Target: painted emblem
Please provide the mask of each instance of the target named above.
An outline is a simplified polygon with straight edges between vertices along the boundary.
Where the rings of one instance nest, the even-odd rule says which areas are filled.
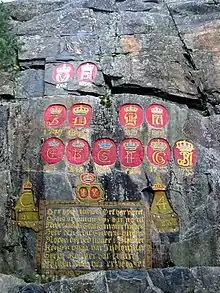
[[[70,127],[75,128],[85,128],[89,127],[91,121],[92,115],[92,108],[90,105],[86,104],[76,104],[72,106],[69,112],[68,120],[69,122]]]
[[[58,105],[51,105],[48,107],[44,113],[44,122],[45,126],[53,128],[59,127],[63,125],[65,121],[67,112],[66,107],[62,105],[56,104]]]
[[[78,77],[79,84],[84,85],[90,84],[90,83],[94,82],[95,78],[97,74],[97,67],[94,63],[88,62],[81,64],[77,69],[77,79]]]
[[[143,110],[141,106],[140,105],[132,104],[125,104],[120,107],[119,114],[119,118],[120,124],[124,127],[131,128],[135,128],[140,126],[143,122]]]
[[[116,159],[116,147],[115,143],[111,139],[105,138],[95,141],[92,153],[92,156],[94,161],[97,165],[104,166],[112,165],[115,163]]]
[[[101,186],[101,185],[96,183],[96,176],[92,173],[83,173],[85,174],[81,174],[80,179],[82,183],[82,184],[77,185],[76,190],[77,199],[80,201],[85,202],[103,201],[104,199],[104,191]]]
[[[12,215],[11,213],[13,223],[17,223],[18,226],[23,227],[31,228],[37,232],[38,230],[38,209],[35,205],[35,199],[33,191],[31,182],[30,181],[29,175],[28,173],[28,178],[23,186],[21,194],[16,203],[15,207],[12,207]]]
[[[196,163],[197,156],[196,153],[196,149],[193,143],[190,142],[186,140],[178,140],[180,141],[176,141],[174,145],[174,155],[175,161],[179,167],[191,167],[195,165]]]
[[[81,174],[80,178],[83,184],[91,185],[92,184],[96,181],[96,176],[92,173],[83,173],[85,174]]]
[[[120,161],[122,166],[130,168],[131,167],[136,167],[141,165],[143,161],[144,157],[144,150],[142,144],[139,140],[135,138],[130,138],[132,139],[126,139],[121,142],[119,150]]]
[[[169,144],[165,139],[161,138],[153,138],[149,143],[147,147],[147,156],[150,163],[158,166],[162,166],[166,165],[170,162],[171,158],[171,150]]]
[[[149,106],[146,111],[146,119],[148,123],[151,127],[156,128],[158,129],[163,128],[168,124],[169,120],[169,115],[167,110],[164,106],[157,104],[153,104]]]
[[[153,224],[153,230],[160,233],[166,233],[179,232],[179,221],[178,216],[174,211],[171,204],[168,199],[166,192],[166,187],[161,181],[160,177],[158,175],[157,177],[157,181],[152,187],[154,196],[153,199],[151,206],[151,212]]]
[[[88,160],[89,156],[89,146],[88,142],[82,139],[77,138],[70,141],[69,142],[66,149],[66,157],[69,163],[77,165],[80,165],[84,163]]]
[[[65,64],[61,64],[57,66],[56,66],[53,72],[53,76],[52,76],[54,81],[58,83],[63,83],[67,82],[73,77],[74,73],[74,69],[73,65],[68,63],[63,63]]]
[[[62,159],[64,155],[64,145],[62,141],[60,139],[53,137],[54,138],[50,138],[44,141],[41,151],[41,155],[43,160],[48,164],[55,164],[59,163]]]

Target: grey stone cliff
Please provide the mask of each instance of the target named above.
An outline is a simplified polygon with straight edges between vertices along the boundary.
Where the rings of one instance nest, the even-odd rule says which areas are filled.
[[[36,274],[36,233],[31,229],[18,227],[11,222],[11,208],[18,199],[25,181],[27,165],[30,169],[30,176],[37,205],[40,200],[72,201],[75,197],[76,174],[67,173],[67,167],[63,161],[56,172],[45,171],[41,156],[41,147],[45,138],[43,134],[43,113],[50,104],[63,104],[68,110],[74,103],[89,103],[95,112],[92,118],[88,142],[92,147],[95,140],[105,137],[112,139],[118,144],[127,137],[118,120],[119,106],[125,104],[139,104],[145,109],[151,104],[161,104],[168,110],[170,118],[166,139],[172,147],[177,140],[186,139],[194,143],[197,153],[197,160],[193,176],[183,176],[172,157],[168,172],[161,177],[168,187],[167,195],[178,218],[180,227],[178,239],[174,241],[166,235],[163,239],[159,233],[151,233],[153,269],[141,271],[103,271],[72,279],[50,283],[34,289],[26,286],[15,287],[11,292],[123,292],[206,292],[220,292],[220,227],[220,144],[220,0],[214,0],[77,0],[33,1],[28,0],[9,2],[14,31],[22,43],[22,48],[18,55],[20,70],[14,80],[6,72],[1,72],[0,87],[0,181],[1,190],[0,211],[0,273],[14,275],[28,282],[33,281]],[[148,195],[145,191],[149,183],[143,173],[130,176],[122,170],[118,157],[116,163],[110,173],[96,174],[105,191],[106,200],[114,201],[139,200],[146,200]],[[98,69],[97,77],[91,86],[82,86],[73,80],[64,88],[58,88],[52,77],[52,73],[56,65],[67,62],[73,64],[76,69],[81,62],[95,62]],[[136,136],[145,146],[149,139],[147,124],[144,121],[142,129]],[[145,159],[143,169],[153,185],[157,174],[148,174],[148,164]],[[111,104],[110,108],[100,104],[101,97],[109,97]],[[96,173],[91,157],[85,171]]]

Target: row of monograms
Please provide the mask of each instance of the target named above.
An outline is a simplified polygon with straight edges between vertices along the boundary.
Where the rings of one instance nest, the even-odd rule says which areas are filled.
[[[75,165],[81,165],[86,163],[89,159],[90,153],[95,164],[102,166],[110,166],[115,164],[118,154],[121,165],[128,168],[137,167],[143,163],[145,156],[152,165],[159,166],[165,166],[171,162],[171,148],[168,141],[163,138],[153,138],[145,148],[142,144],[141,141],[136,138],[128,138],[123,140],[117,148],[115,141],[109,138],[102,138],[94,141],[92,151],[89,144],[86,140],[79,138],[75,138],[66,143],[63,142],[60,138],[54,137],[50,137],[44,141],[41,151],[41,155],[44,162],[48,164],[56,164],[64,159],[68,161],[68,163]],[[176,164],[182,167],[191,167],[195,165],[197,157],[196,152],[196,148],[192,142],[185,140],[179,140],[175,142],[173,149],[173,153]]]
[[[125,104],[120,106],[119,111],[119,123],[124,127],[129,129],[136,128],[140,127],[146,118],[146,120],[149,126],[155,129],[161,129],[165,128],[169,121],[169,114],[167,110],[164,106],[157,104],[152,104],[148,106],[146,110],[144,116],[144,109],[140,105],[136,104]],[[81,104],[74,104],[70,109],[68,113],[68,123],[70,127],[75,128],[88,128],[90,124],[92,117],[92,107],[88,104]],[[46,127],[55,128],[63,126],[65,121],[67,117],[67,110],[65,106],[60,104],[53,104],[46,109],[44,113],[44,124]]]

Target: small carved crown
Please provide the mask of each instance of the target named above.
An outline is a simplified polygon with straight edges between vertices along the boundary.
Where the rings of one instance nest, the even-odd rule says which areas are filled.
[[[79,148],[83,148],[84,147],[84,143],[82,141],[78,140],[77,140],[73,142],[72,145],[74,147]]]
[[[89,72],[92,71],[94,69],[95,65],[91,63],[86,63],[81,65],[82,70],[87,72],[88,70]]]
[[[62,108],[58,106],[55,106],[50,109],[50,113],[54,115],[58,115],[62,112]]]
[[[24,189],[32,189],[32,184],[29,180],[29,179],[24,183],[23,188]]]
[[[163,113],[163,109],[158,107],[155,107],[151,108],[151,113],[156,114],[162,114]]]
[[[194,149],[194,145],[192,143],[185,140],[181,140],[181,141],[176,142],[176,148],[180,150],[182,152],[192,152]]]
[[[156,191],[162,191],[166,189],[166,185],[163,184],[159,175],[157,175],[156,178],[156,182],[152,187],[153,190]]]
[[[159,139],[156,141],[151,142],[151,147],[155,150],[164,151],[167,147],[166,143],[162,141],[160,141]]]
[[[88,184],[89,185],[95,182],[96,180],[96,176],[92,173],[83,173],[85,174],[81,174],[80,178],[81,180],[84,184]]]
[[[89,108],[85,106],[81,105],[78,107],[73,108],[73,110],[72,110],[74,114],[83,115],[87,114],[89,112]]]
[[[138,109],[137,107],[133,105],[130,105],[124,108],[125,113],[126,112],[131,112],[135,113],[139,110]]]
[[[32,189],[32,183],[30,181],[30,171],[29,166],[26,171],[27,173],[27,179],[25,183],[23,185],[23,190],[26,189]]]
[[[138,145],[138,143],[136,142],[132,142],[131,140],[129,141],[124,143],[125,150],[129,151],[133,151],[137,149]]]
[[[112,147],[112,143],[111,142],[103,141],[99,143],[100,148],[108,150]]]
[[[54,140],[53,139],[50,143],[49,141],[49,146],[56,147],[54,146],[59,146],[59,142],[58,142]]]
[[[69,73],[71,70],[71,66],[68,64],[64,64],[56,68],[57,73]]]

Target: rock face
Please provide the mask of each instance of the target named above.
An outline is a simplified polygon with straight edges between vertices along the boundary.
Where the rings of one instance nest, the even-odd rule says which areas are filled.
[[[6,293],[11,289],[9,288],[13,288],[15,285],[17,289],[17,285],[22,287],[26,284],[25,283],[23,280],[13,276],[3,275],[5,274],[0,274],[0,289],[2,293]]]
[[[219,278],[220,273],[219,268],[203,267],[198,268],[186,269],[181,268],[157,269],[145,271],[126,270],[122,271],[109,271],[105,272],[101,271],[72,279],[65,279],[55,282],[42,285],[29,284],[24,286],[18,286],[13,288],[9,293],[25,293],[30,292],[41,293],[58,292],[62,293],[71,292],[88,292],[97,293],[101,292],[120,293],[125,291],[129,293],[135,293],[139,292],[144,293],[155,293],[153,292],[163,293],[167,292],[172,293],[206,292],[219,292],[220,289]]]
[[[35,292],[79,292],[89,290],[93,292],[119,292],[126,290],[130,292],[219,292],[218,269],[210,268],[160,270],[165,267],[220,266],[220,237],[219,228],[220,202],[219,198],[220,186],[220,135],[219,131],[220,121],[220,22],[219,18],[220,2],[216,0],[187,1],[183,0],[103,0],[43,1],[14,1],[6,4],[10,9],[15,32],[22,43],[22,49],[17,53],[20,70],[13,81],[6,73],[1,73],[0,90],[0,183],[1,187],[0,214],[0,272],[15,275],[31,282],[36,276],[36,258],[42,257],[42,246],[38,246],[38,223],[32,218],[31,226],[27,224],[30,218],[11,218],[11,208],[15,206],[21,193],[25,196],[32,188],[37,213],[41,202],[73,202],[78,198],[77,187],[82,173],[93,173],[104,192],[104,201],[109,202],[143,202],[151,211],[152,217],[146,232],[150,238],[150,244],[144,248],[152,261],[151,266],[161,269],[139,272],[102,272],[89,275],[86,279],[67,280],[44,286]],[[72,153],[67,151],[69,140],[73,143],[76,138],[88,143],[89,149],[86,163],[78,163]],[[138,127],[123,125],[123,105],[140,107],[144,111]],[[97,149],[107,139],[118,148],[112,164],[100,164]],[[132,151],[137,140],[144,146],[136,158],[136,164],[122,153],[122,140]],[[163,123],[157,119],[157,128],[149,120],[147,111],[152,104],[156,114],[162,110],[170,117]],[[46,145],[51,139],[65,149],[57,163],[54,155],[47,156],[51,150]],[[167,214],[163,228],[159,228],[157,218],[162,224],[163,218],[153,204],[156,194],[167,201],[155,203],[157,207],[164,204]],[[91,120],[87,130],[81,119],[81,127],[76,127],[79,111],[84,115],[92,108]],[[44,114],[52,104],[52,112],[67,111],[63,124],[56,116]],[[161,146],[164,154],[154,165],[151,160]],[[155,139],[155,147],[150,156],[149,145]],[[18,292],[30,292],[34,291],[25,287]],[[74,110],[73,104],[84,107]],[[166,187],[159,187],[154,184],[161,184]],[[63,125],[57,128],[56,123]],[[210,284],[216,284],[210,289]],[[22,192],[22,185],[26,182]],[[113,152],[109,159],[114,157]]]

